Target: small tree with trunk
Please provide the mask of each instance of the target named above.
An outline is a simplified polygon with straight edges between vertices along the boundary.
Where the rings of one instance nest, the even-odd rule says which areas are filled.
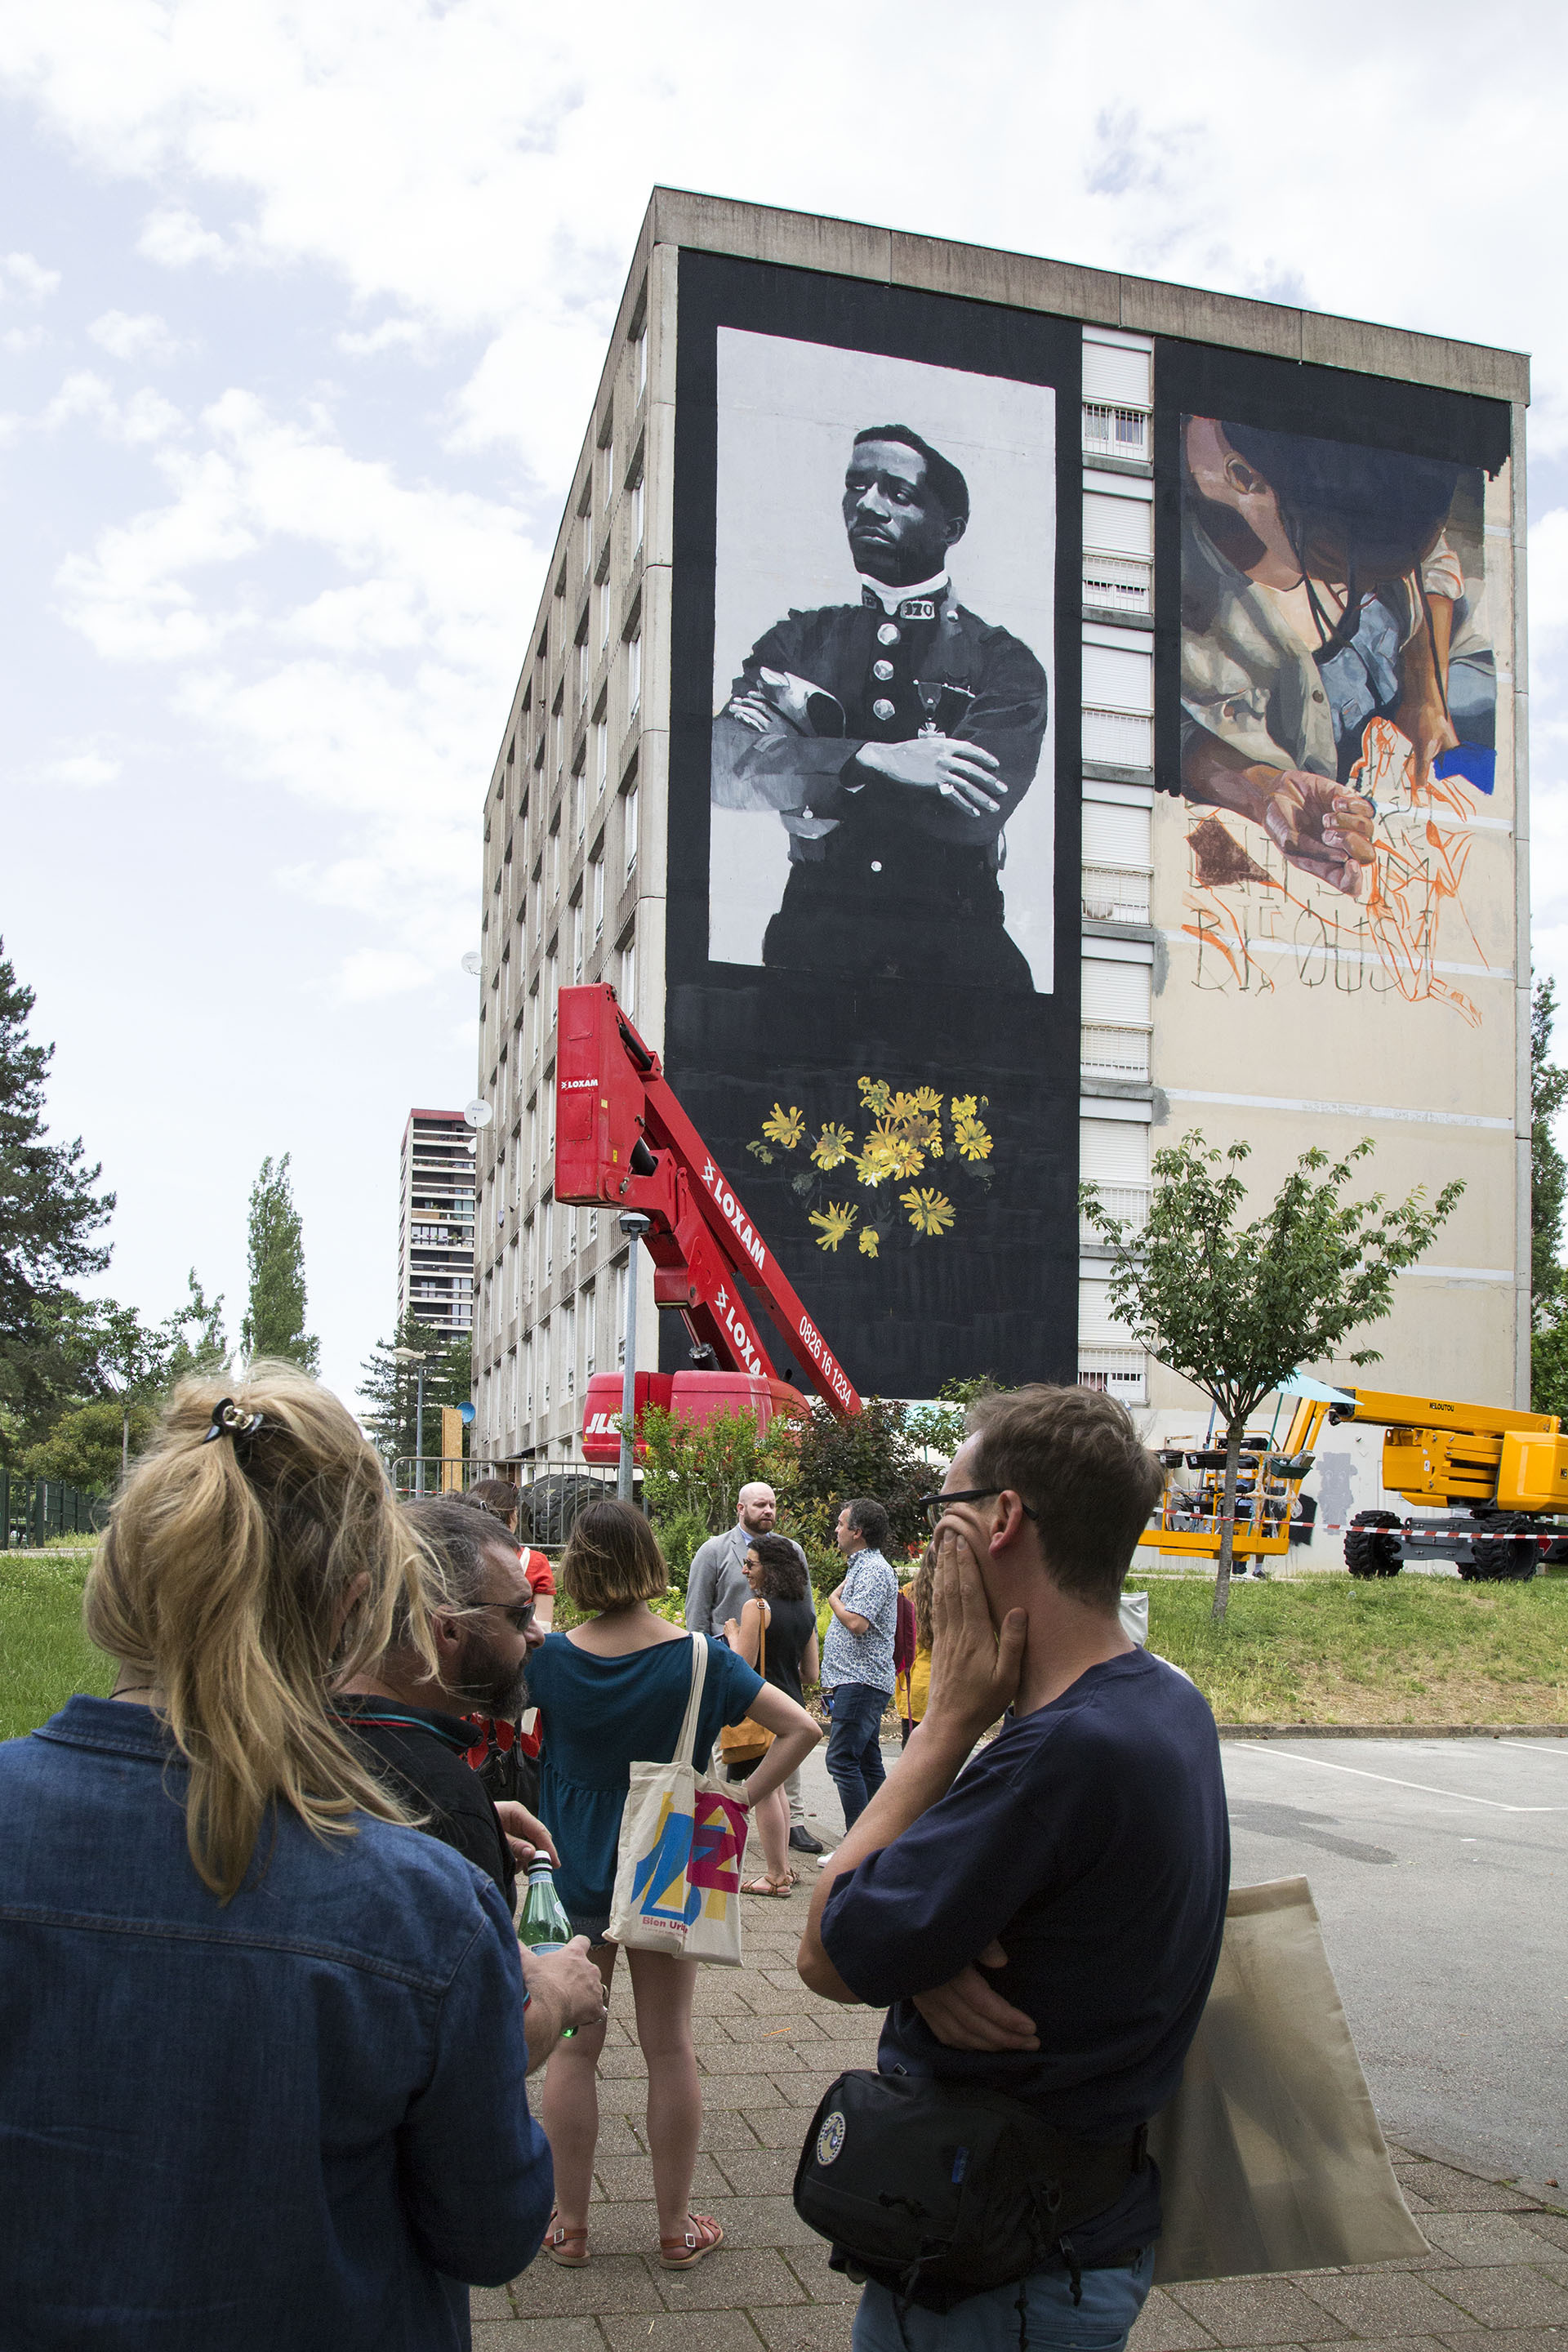
[[[314,1375],[319,1367],[320,1341],[305,1330],[306,1296],[301,1221],[289,1182],[289,1155],[285,1152],[275,1167],[270,1156],[264,1160],[250,1197],[248,1235],[249,1295],[241,1329],[241,1346],[246,1360],[282,1359]]]
[[[1247,1193],[1240,1171],[1251,1147],[1239,1139],[1221,1151],[1195,1130],[1153,1157],[1154,1186],[1147,1224],[1141,1230],[1104,1211],[1093,1183],[1081,1187],[1082,1211],[1113,1251],[1108,1305],[1141,1346],[1208,1394],[1226,1430],[1226,1465],[1213,1616],[1223,1619],[1228,1603],[1238,1457],[1247,1418],[1300,1366],[1338,1357],[1358,1366],[1381,1360],[1374,1349],[1345,1352],[1342,1344],[1352,1331],[1390,1313],[1395,1274],[1421,1256],[1461,1195],[1463,1184],[1454,1180],[1429,1203],[1421,1186],[1392,1207],[1381,1192],[1361,1201],[1343,1198],[1356,1165],[1374,1150],[1365,1138],[1338,1161],[1315,1146],[1302,1154],[1262,1216],[1241,1223]]]

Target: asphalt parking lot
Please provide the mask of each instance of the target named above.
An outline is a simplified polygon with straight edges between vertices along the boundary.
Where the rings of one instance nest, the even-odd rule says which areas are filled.
[[[1234,1885],[1301,1874],[1310,1880],[1342,1998],[1378,2115],[1391,2138],[1450,2153],[1484,2173],[1568,2181],[1568,1740],[1526,1735],[1500,1739],[1316,1739],[1297,1736],[1224,1743],[1233,1833]],[[818,1750],[806,1766],[806,1802],[826,1838],[837,1835],[841,1818]]]

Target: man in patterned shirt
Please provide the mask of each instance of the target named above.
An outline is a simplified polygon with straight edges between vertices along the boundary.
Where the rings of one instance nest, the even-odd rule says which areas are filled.
[[[822,1655],[821,1680],[824,1691],[832,1693],[832,1721],[826,1762],[841,1801],[847,1832],[886,1778],[879,1746],[880,1721],[896,1683],[893,1652],[897,1616],[898,1581],[880,1548],[889,1539],[890,1525],[886,1508],[872,1498],[856,1498],[841,1508],[835,1537],[848,1571],[827,1601],[832,1615]]]

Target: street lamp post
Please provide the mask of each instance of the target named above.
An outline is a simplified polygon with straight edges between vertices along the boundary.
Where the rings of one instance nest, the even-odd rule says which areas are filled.
[[[628,1238],[627,1277],[621,1433],[617,1475],[617,1499],[628,1502],[632,1499],[635,1440],[637,1240],[650,1229],[651,1218],[639,1213],[625,1213],[618,1219],[620,1232]]]
[[[423,1496],[425,1489],[424,1476],[423,1424],[425,1403],[425,1366],[428,1357],[426,1352],[401,1348],[393,1350],[397,1360],[410,1361],[416,1365],[416,1412],[415,1476],[415,1492],[416,1496]]]

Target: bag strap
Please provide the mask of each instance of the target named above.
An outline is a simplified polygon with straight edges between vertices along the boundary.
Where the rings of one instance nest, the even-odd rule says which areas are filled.
[[[689,1636],[691,1646],[691,1676],[689,1692],[673,1758],[674,1763],[696,1768],[695,1743],[708,1661],[708,1643],[705,1636],[695,1633]]]
[[[760,1621],[759,1633],[759,1659],[757,1671],[765,1682],[765,1656],[768,1617],[768,1605],[765,1601],[759,1600]]]

